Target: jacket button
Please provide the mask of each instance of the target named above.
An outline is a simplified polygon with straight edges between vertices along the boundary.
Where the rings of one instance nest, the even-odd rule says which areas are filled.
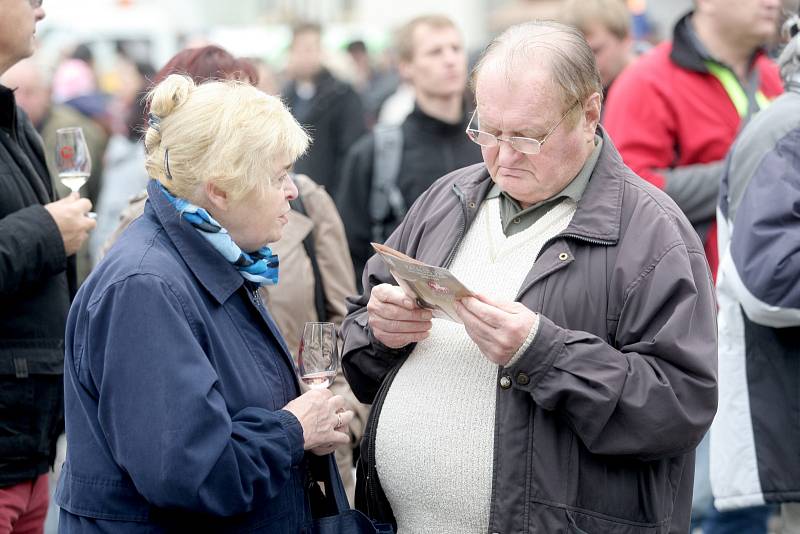
[[[519,373],[517,377],[517,383],[524,386],[529,384],[530,380],[528,375],[524,373]]]
[[[503,389],[508,389],[510,388],[512,384],[511,379],[509,376],[505,375],[500,378],[500,387]]]
[[[469,206],[470,209],[475,209],[476,207],[476,203],[474,202],[469,202],[468,206]]]
[[[569,259],[569,255],[566,253],[561,252],[563,253],[559,254],[559,260],[564,261],[568,260]]]

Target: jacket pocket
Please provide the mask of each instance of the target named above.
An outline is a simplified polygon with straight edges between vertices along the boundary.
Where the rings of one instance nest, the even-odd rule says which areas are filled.
[[[50,341],[8,340],[0,348],[0,456],[8,460],[25,457],[30,458],[33,450],[46,457],[52,455],[51,447],[54,435],[63,430],[63,345],[57,340]]]
[[[574,509],[625,523],[654,526],[668,520],[672,514],[673,504],[675,497],[674,476],[683,464],[684,458],[680,457],[649,461],[642,461],[629,457],[614,457],[595,455],[589,452],[579,440],[575,440],[573,452],[577,461],[574,465],[574,498],[567,503]],[[583,529],[592,534],[592,529]]]
[[[631,522],[625,522],[599,516],[594,514],[586,513],[575,510],[565,510],[567,521],[567,531],[571,534],[667,534],[669,529],[669,525],[668,521],[656,524],[647,524]]]
[[[31,378],[19,379],[13,376],[0,375],[0,457],[7,459],[27,454],[37,446],[34,430],[36,426],[37,412],[34,400],[35,387]]]

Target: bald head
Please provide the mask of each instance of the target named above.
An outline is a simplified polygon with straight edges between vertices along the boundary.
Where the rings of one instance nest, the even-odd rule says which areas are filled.
[[[602,86],[592,50],[580,32],[572,27],[553,22],[542,21],[526,23],[511,27],[492,41],[473,71],[472,84],[477,85],[483,72],[502,73],[511,84],[519,77],[519,73],[527,72],[532,69],[547,68],[565,106],[571,105],[576,102],[583,102],[594,93],[602,94]]]
[[[0,81],[4,85],[12,89],[16,89],[15,96],[17,104],[26,112],[33,123],[38,127],[50,108],[51,104],[50,88],[41,68],[34,60],[27,59],[17,63],[4,73]]]

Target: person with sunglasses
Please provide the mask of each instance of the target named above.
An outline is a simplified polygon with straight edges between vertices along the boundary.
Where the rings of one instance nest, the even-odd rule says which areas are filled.
[[[609,135],[599,125],[603,87],[590,46],[576,29],[556,23],[534,22],[510,28],[490,44],[473,72],[477,108],[465,133],[480,146],[484,162],[452,172],[434,183],[415,203],[386,245],[428,264],[446,267],[475,294],[456,302],[460,323],[434,317],[401,291],[379,257],[366,263],[364,294],[351,300],[343,328],[343,368],[356,396],[373,405],[361,450],[355,506],[379,521],[393,523],[399,532],[476,533],[546,532],[551,533],[601,532],[614,534],[685,533],[689,528],[694,450],[711,423],[717,403],[715,304],[710,274],[699,238],[674,201],[625,167]]]

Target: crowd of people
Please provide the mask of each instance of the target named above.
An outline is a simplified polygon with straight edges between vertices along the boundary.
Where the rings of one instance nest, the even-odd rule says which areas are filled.
[[[0,0],[0,534],[31,534],[57,528],[59,532],[491,533],[800,534],[800,157],[800,10],[782,0],[697,0],[662,43],[635,42],[629,3],[619,0],[564,0],[558,21],[532,21],[507,28],[471,60],[459,27],[443,14],[422,15],[406,22],[394,33],[395,68],[376,69],[362,40],[346,46],[356,75],[346,80],[325,59],[322,26],[307,21],[294,27],[283,71],[258,58],[237,57],[213,43],[187,47],[158,69],[121,52],[113,94],[98,74],[89,45],[79,45],[46,71],[36,56],[35,26],[46,16],[41,0]],[[458,321],[443,319],[401,289],[370,243],[379,242],[429,265],[445,267],[472,293],[454,302]],[[297,378],[304,323],[335,322],[343,365],[328,389],[308,389]],[[71,193],[57,180],[56,130],[81,126],[94,164],[82,193]]]

